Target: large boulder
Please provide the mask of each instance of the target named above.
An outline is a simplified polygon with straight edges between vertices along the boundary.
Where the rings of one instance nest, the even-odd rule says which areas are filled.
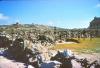
[[[10,40],[5,36],[0,36],[0,48],[5,48],[9,47],[12,41]]]

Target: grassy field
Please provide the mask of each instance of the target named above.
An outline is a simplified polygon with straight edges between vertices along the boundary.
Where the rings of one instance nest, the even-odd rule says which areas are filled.
[[[93,38],[91,41],[89,38],[83,39],[82,38],[78,41],[80,41],[80,43],[74,44],[57,44],[52,48],[55,49],[70,49],[76,52],[83,53],[100,53],[100,38]],[[77,38],[77,40],[78,40],[78,39]]]

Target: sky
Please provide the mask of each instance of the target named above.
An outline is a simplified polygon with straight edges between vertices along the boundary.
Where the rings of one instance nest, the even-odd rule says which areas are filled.
[[[40,24],[54,26],[65,28],[87,28],[89,26],[89,22],[96,16],[96,17],[100,17],[100,0],[0,0],[0,25],[15,24],[13,23],[19,22],[21,24],[32,24],[32,23],[36,24]]]

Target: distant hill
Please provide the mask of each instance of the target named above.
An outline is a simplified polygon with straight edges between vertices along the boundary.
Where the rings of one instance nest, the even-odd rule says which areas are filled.
[[[14,28],[19,28],[19,29],[21,28],[25,29],[29,28],[30,29],[43,30],[54,30],[55,27],[57,31],[58,30],[66,30],[63,28],[52,26],[45,25],[33,24],[21,24],[15,23],[17,24],[5,25],[0,25],[0,28],[9,28],[7,29],[11,28],[9,29]]]

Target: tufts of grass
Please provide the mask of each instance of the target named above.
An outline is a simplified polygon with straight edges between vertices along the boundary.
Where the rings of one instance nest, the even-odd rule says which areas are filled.
[[[70,49],[76,51],[74,52],[85,53],[100,53],[100,41],[99,43],[100,39],[100,38],[93,38],[91,41],[89,38],[85,38],[85,39],[82,38],[78,41],[80,41],[80,43],[74,44],[57,44],[52,48],[55,49]]]

